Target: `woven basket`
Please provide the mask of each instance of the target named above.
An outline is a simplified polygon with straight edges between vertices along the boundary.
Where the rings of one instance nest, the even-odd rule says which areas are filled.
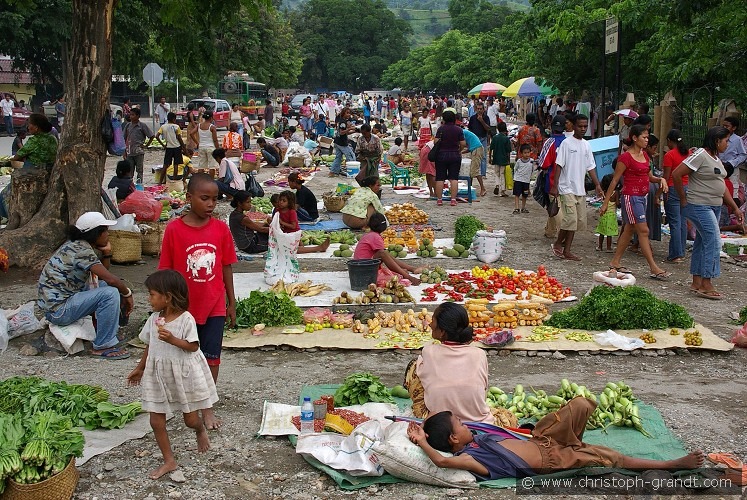
[[[158,255],[160,252],[163,235],[164,225],[158,221],[145,224],[141,224],[142,244],[142,254],[153,256]]]
[[[73,457],[62,472],[38,483],[30,484],[21,484],[9,479],[5,491],[1,497],[5,500],[66,500],[72,498],[78,482],[80,474],[75,466],[75,460]]]
[[[323,200],[325,208],[328,212],[339,212],[345,205],[350,197],[350,194],[340,195],[333,195],[335,194],[330,192],[323,194]]]
[[[109,232],[109,239],[112,249],[112,256],[111,261],[115,263],[132,263],[140,261],[142,256],[142,235],[138,232],[111,230]]]
[[[249,161],[242,159],[240,163],[240,173],[248,173],[254,171],[259,172],[261,165],[260,160],[256,159],[253,161]]]
[[[304,158],[299,156],[295,156],[293,157],[289,157],[288,159],[288,163],[290,168],[301,168],[305,166],[304,159]]]

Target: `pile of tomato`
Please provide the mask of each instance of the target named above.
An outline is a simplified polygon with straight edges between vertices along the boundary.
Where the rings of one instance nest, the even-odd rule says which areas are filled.
[[[514,295],[518,294],[543,297],[554,301],[558,301],[571,295],[570,288],[565,287],[555,278],[548,275],[545,266],[540,265],[536,272],[524,271],[517,271],[510,275],[503,273],[496,273],[484,278],[485,273],[477,272],[481,277],[476,277],[473,270],[449,274],[446,280],[439,284],[424,289],[422,301],[438,301],[437,294],[446,294],[446,301],[462,302],[467,298],[486,298],[493,301],[496,294]],[[481,269],[485,271],[491,268],[485,264]]]

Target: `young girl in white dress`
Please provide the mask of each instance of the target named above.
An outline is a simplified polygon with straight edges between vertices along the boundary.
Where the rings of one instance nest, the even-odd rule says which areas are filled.
[[[150,422],[156,440],[165,462],[150,474],[150,479],[156,479],[178,468],[172,451],[166,428],[166,415],[176,411],[182,411],[186,425],[195,430],[199,453],[209,450],[209,438],[203,422],[199,415],[199,410],[210,409],[218,399],[215,385],[206,360],[199,348],[196,324],[192,315],[188,312],[188,293],[186,281],[178,272],[171,270],[160,270],[149,276],[144,282],[149,292],[149,302],[153,311],[138,337],[148,345],[138,365],[128,376],[128,385],[142,385],[142,409],[150,412]]]

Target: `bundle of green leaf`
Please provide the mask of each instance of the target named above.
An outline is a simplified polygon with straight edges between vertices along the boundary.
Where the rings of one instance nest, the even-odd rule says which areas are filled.
[[[739,312],[738,324],[742,325],[746,323],[747,323],[747,306],[744,306]]]
[[[392,403],[394,402],[389,391],[385,385],[381,383],[379,378],[369,373],[354,373],[346,378],[343,384],[339,387],[334,396],[335,406],[346,406],[362,404],[369,402],[379,402]]]
[[[590,330],[629,330],[642,329],[689,328],[695,323],[683,306],[658,299],[645,289],[637,286],[623,287],[610,287],[601,285],[596,287],[575,306],[553,314],[544,324],[560,328],[568,328]]]
[[[461,245],[468,249],[471,247],[473,237],[475,236],[476,232],[485,229],[485,225],[477,218],[471,215],[464,215],[457,218],[455,222],[455,235],[454,240],[455,244]]]
[[[110,394],[101,387],[82,384],[69,384],[63,381],[55,382],[38,377],[12,377],[0,382],[0,412],[12,414],[19,413],[25,420],[32,418],[36,413],[51,410],[70,418],[74,426],[83,426],[88,429],[105,428],[121,428],[141,411],[140,402],[135,402],[123,405],[108,402]]]
[[[255,290],[250,293],[249,297],[238,301],[236,307],[236,323],[238,328],[248,328],[256,324],[262,323],[268,326],[277,326],[294,325],[303,323],[303,312],[296,305],[292,298],[286,293],[277,293],[270,291],[264,292]]]

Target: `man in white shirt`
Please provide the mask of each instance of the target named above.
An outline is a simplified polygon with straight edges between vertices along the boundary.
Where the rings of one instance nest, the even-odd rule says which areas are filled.
[[[320,115],[328,118],[329,110],[327,105],[324,101],[324,97],[320,95],[320,98],[313,104],[312,108],[312,112],[316,122]]]
[[[565,139],[557,150],[556,166],[553,172],[554,179],[550,191],[550,197],[559,197],[560,214],[561,218],[560,229],[557,239],[552,245],[552,250],[555,256],[562,259],[578,261],[583,259],[571,253],[571,247],[576,230],[585,230],[587,222],[585,178],[587,171],[594,183],[598,196],[604,195],[596,173],[596,166],[589,142],[583,139],[588,127],[588,116],[578,114],[573,117],[574,129],[574,135]]]
[[[10,99],[10,95],[5,93],[5,98],[0,101],[0,107],[2,111],[4,122],[6,129],[6,133],[10,136],[14,135],[13,122],[12,124],[13,113],[14,101]]]
[[[498,103],[492,98],[489,98],[488,103],[487,115],[488,115],[491,132],[491,137],[495,136],[497,132],[498,117],[500,110]]]
[[[160,101],[156,107],[156,115],[158,119],[159,125],[163,125],[163,124],[167,123],[168,114],[170,111],[170,104],[166,102],[166,98],[164,96],[160,96]]]

